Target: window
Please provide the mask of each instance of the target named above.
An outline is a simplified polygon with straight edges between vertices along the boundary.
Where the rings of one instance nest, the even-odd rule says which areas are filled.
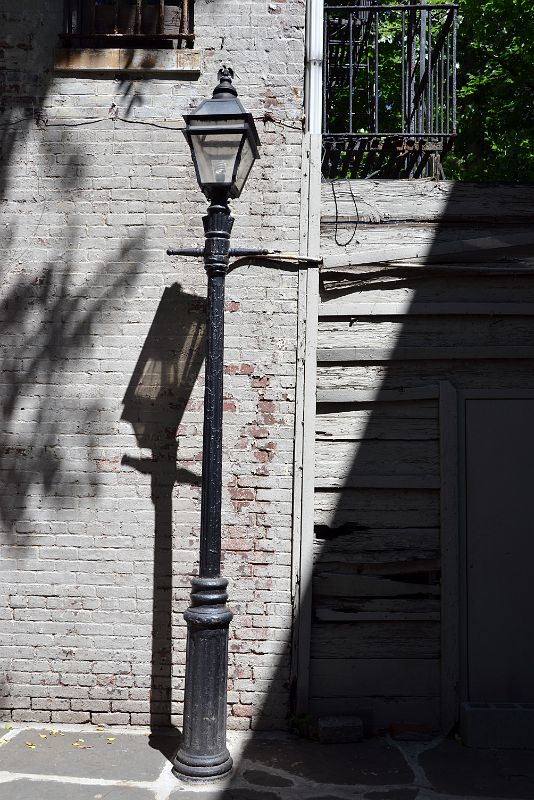
[[[65,0],[63,41],[68,47],[115,47],[126,48],[130,47],[191,48],[194,42],[193,27],[193,0]]]

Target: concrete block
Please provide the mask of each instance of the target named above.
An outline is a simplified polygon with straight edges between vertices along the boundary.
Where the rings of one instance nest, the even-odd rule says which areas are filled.
[[[486,748],[534,748],[534,703],[473,703],[462,703],[460,713],[460,734],[467,747]]]
[[[361,717],[351,716],[326,716],[317,718],[315,725],[315,730],[317,738],[320,743],[329,744],[359,742],[363,740],[363,723]]]

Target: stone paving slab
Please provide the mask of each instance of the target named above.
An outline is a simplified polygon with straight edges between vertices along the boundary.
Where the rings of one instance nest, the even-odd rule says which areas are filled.
[[[420,763],[430,783],[436,791],[454,796],[489,797],[501,797],[507,800],[534,800],[534,750],[520,750],[516,751],[468,748],[452,740],[446,740],[427,750],[420,757]]]
[[[171,774],[171,762],[178,743],[177,736],[147,735],[142,731],[108,729],[98,732],[86,726],[57,726],[58,734],[51,737],[50,729],[34,727],[7,731],[0,746],[0,800],[483,800],[534,800],[534,751],[474,750],[455,741],[397,742],[390,739],[376,739],[349,745],[325,745],[282,734],[278,736],[257,734],[247,739],[230,732],[229,745],[236,769],[222,781],[204,784],[181,781]],[[26,742],[32,742],[36,747],[27,747]]]
[[[340,785],[395,785],[412,783],[414,776],[398,748],[382,739],[373,739],[351,744],[322,744],[293,737],[288,747],[288,741],[253,739],[245,748],[242,757],[264,767],[271,767],[318,783]]]
[[[124,786],[120,787],[76,784],[53,781],[37,781],[25,779],[20,779],[15,781],[0,784],[0,797],[4,800],[154,800],[154,792],[150,790]]]
[[[84,778],[111,780],[147,781],[157,779],[167,761],[166,756],[149,745],[148,737],[142,734],[112,733],[107,730],[100,732],[82,731],[74,733],[66,732],[62,735],[50,735],[51,728],[26,728],[0,748],[0,769],[23,774],[60,775]],[[29,748],[25,742],[30,742],[36,746]],[[113,737],[113,741],[107,744],[108,737]],[[73,746],[77,741],[80,746]]]

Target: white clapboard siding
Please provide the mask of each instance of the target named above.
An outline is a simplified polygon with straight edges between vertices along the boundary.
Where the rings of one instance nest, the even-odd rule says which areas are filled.
[[[436,377],[447,380],[466,388],[533,388],[534,362],[528,359],[510,359],[489,361],[481,359],[470,361],[453,360],[441,361],[397,361],[377,363],[354,363],[325,365],[320,363],[317,370],[318,398],[336,397],[335,393],[328,395],[323,390],[332,390],[342,397],[341,390],[345,389],[352,393],[356,390],[364,390],[360,396],[380,399],[387,391],[396,392],[400,401],[403,395],[409,397],[410,390],[419,391],[423,385],[429,386]]]
[[[392,621],[390,622],[364,622],[351,624],[335,623],[324,624],[314,623],[312,627],[312,643],[311,652],[312,658],[350,659],[357,658],[382,658],[386,659],[407,658],[440,658],[440,622],[432,621],[402,622]]]
[[[409,347],[441,348],[446,347],[464,348],[467,344],[471,347],[504,346],[511,341],[514,346],[532,346],[534,339],[534,304],[529,315],[504,316],[497,314],[465,315],[432,316],[421,316],[413,314],[408,317],[391,319],[373,317],[369,318],[338,318],[319,321],[318,346],[319,350],[347,347],[391,349],[392,346]]]
[[[376,404],[368,404],[365,408],[351,406],[347,409],[324,412],[319,408],[316,419],[316,439],[333,442],[340,441],[376,440],[399,441],[438,439],[438,425],[436,404],[420,402],[396,404],[394,408],[386,406],[377,411]]]
[[[424,266],[435,264],[433,272],[457,272],[466,274],[478,272],[477,265],[481,265],[491,272],[506,274],[516,271],[532,272],[534,265],[532,258],[532,248],[534,244],[534,234],[530,223],[525,231],[518,233],[516,228],[499,229],[496,235],[492,228],[474,229],[466,239],[465,228],[453,228],[425,223],[421,225],[404,228],[400,244],[397,226],[366,226],[358,229],[358,236],[338,252],[328,252],[336,241],[334,232],[326,225],[323,230],[326,249],[323,255],[322,268],[325,273],[329,271],[367,272],[372,268],[377,269],[377,265],[395,263],[406,271],[420,272]],[[516,259],[518,263],[503,263],[503,259]]]
[[[315,509],[315,524],[334,528],[347,523],[363,529],[383,527],[398,528],[423,527],[437,527],[439,523],[439,495],[435,490],[408,489],[404,490],[386,489],[388,490],[362,488],[357,490],[350,489],[340,490],[321,490],[316,492],[314,503]]]
[[[534,347],[522,345],[478,347],[469,346],[408,346],[398,345],[393,347],[362,347],[320,348],[317,352],[317,362],[346,362],[357,361],[362,362],[401,361],[437,361],[458,360],[462,361],[483,360],[534,360]]]
[[[314,564],[309,707],[312,714],[359,714],[370,732],[398,724],[413,724],[436,730],[440,724],[441,685],[449,668],[441,659],[440,509],[443,474],[439,388],[444,383],[461,388],[534,388],[534,187],[501,186],[485,187],[416,180],[336,182],[337,225],[332,184],[322,184],[321,269],[322,290],[318,322]],[[447,702],[454,702],[454,686]]]
[[[310,696],[309,712],[317,717],[331,715],[341,716],[346,715],[358,715],[362,719],[366,735],[378,734],[388,730],[397,725],[401,727],[408,726],[412,729],[430,732],[440,729],[440,697],[410,697],[388,696],[383,693],[379,692],[370,696],[358,696],[358,688],[356,684],[350,695],[334,697]]]
[[[316,535],[314,545],[314,561],[320,561],[327,569],[331,561],[339,561],[347,563],[372,564],[412,560],[416,558],[436,558],[439,554],[439,528],[401,528],[371,529],[354,531],[351,527],[323,528],[316,526]]]
[[[336,221],[334,190],[337,202],[338,218],[350,223],[356,220],[360,222],[415,221],[468,222],[501,223],[509,221],[514,223],[534,221],[534,185],[529,186],[505,185],[494,186],[446,181],[437,182],[431,179],[422,179],[414,181],[401,180],[351,181],[351,187],[347,181],[336,182],[333,190],[331,182],[323,182],[322,187],[322,221],[326,223]]]
[[[390,621],[397,619],[404,621],[413,621],[416,616],[421,616],[430,621],[439,619],[440,609],[440,594],[410,597],[348,597],[337,597],[334,608],[327,597],[316,595],[317,603],[315,609],[315,616],[317,620],[327,614],[334,614],[341,615],[337,622],[347,621],[352,623],[351,615],[356,615],[369,617],[368,621]]]
[[[339,693],[349,696],[356,686],[362,696],[373,693],[377,680],[383,688],[385,694],[401,696],[424,697],[436,696],[439,691],[439,661],[432,659],[401,659],[397,658],[387,659],[320,659],[312,659],[311,668],[311,688],[321,692],[321,687],[326,687],[324,696],[339,696]]]
[[[408,315],[415,317],[435,317],[446,316],[463,318],[459,324],[465,324],[465,317],[475,318],[479,316],[486,317],[496,317],[503,320],[507,317],[512,316],[532,317],[534,313],[534,303],[514,302],[469,302],[465,301],[455,302],[415,302],[411,296],[397,302],[365,302],[353,299],[349,297],[331,300],[325,299],[320,308],[319,332],[328,331],[334,332],[340,329],[340,325],[325,321],[332,317],[345,317],[350,318],[346,323],[352,326],[354,319],[364,320],[376,317],[404,317]],[[452,324],[449,319],[448,325]]]
[[[319,311],[320,316],[326,313],[330,303],[364,301],[370,304],[392,303],[394,310],[398,304],[417,303],[508,303],[534,303],[534,275],[506,277],[485,272],[472,276],[460,276],[455,274],[440,276],[420,270],[406,274],[391,268],[390,273],[386,275],[379,272],[364,280],[359,275],[339,274],[331,278],[328,272],[322,272],[323,292]]]

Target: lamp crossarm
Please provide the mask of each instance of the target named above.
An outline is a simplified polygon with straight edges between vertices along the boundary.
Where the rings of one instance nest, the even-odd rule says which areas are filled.
[[[205,248],[195,247],[197,248],[180,248],[176,249],[172,248],[167,249],[166,253],[170,256],[178,256],[201,257],[205,256]],[[269,255],[269,251],[265,249],[230,248],[228,255],[231,256],[264,256]]]
[[[317,265],[322,262],[322,258],[318,257],[317,258],[302,256],[296,253],[273,251],[266,249],[230,248],[228,255],[231,257],[257,257],[261,256],[273,261],[289,261],[312,265]],[[197,248],[167,248],[166,255],[171,256],[203,257],[205,254],[205,248],[195,247]]]

